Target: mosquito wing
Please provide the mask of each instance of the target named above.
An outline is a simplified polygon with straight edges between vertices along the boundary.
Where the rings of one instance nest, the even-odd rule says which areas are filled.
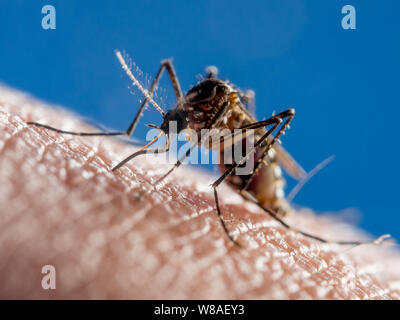
[[[276,143],[273,147],[273,148],[276,152],[276,159],[290,176],[298,180],[300,180],[305,177],[307,173],[305,171],[293,158],[282,146]]]

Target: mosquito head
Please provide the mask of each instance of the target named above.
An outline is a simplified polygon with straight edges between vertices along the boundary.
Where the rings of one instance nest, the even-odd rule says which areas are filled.
[[[168,135],[170,129],[170,125],[172,122],[176,122],[176,126],[177,132],[175,133],[178,133],[187,128],[189,124],[189,120],[187,111],[181,108],[177,107],[177,108],[170,110],[165,114],[163,118],[163,122],[160,128],[164,133]]]

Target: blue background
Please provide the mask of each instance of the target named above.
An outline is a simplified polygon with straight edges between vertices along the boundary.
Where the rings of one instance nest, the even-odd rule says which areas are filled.
[[[253,88],[256,93],[256,113],[258,118],[269,117],[274,109],[278,111],[295,106],[297,113],[291,129],[283,139],[284,145],[305,169],[309,170],[320,161],[334,153],[336,160],[311,180],[298,195],[295,202],[322,211],[358,208],[361,213],[360,225],[375,235],[390,233],[400,240],[398,191],[399,171],[398,129],[399,105],[399,60],[400,1],[302,1],[298,0],[252,1],[165,1],[0,1],[0,81],[9,85],[29,92],[42,99],[65,106],[86,117],[106,126],[120,130],[125,130],[138,107],[139,95],[132,95],[127,87],[130,83],[120,67],[114,54],[115,49],[125,50],[146,74],[154,75],[161,59],[172,57],[183,88],[187,91],[196,81],[195,75],[203,73],[204,67],[211,64],[218,65],[221,78],[228,78],[243,89]],[[355,6],[357,14],[357,30],[343,30],[341,26],[341,7],[349,3]],[[57,26],[56,30],[42,30],[41,25],[41,7],[46,4],[55,5]],[[172,107],[174,100],[170,85],[164,80],[161,85],[166,88],[164,95],[166,108]],[[150,109],[141,123],[160,123],[160,116]],[[141,124],[134,135],[143,140],[145,136],[145,127]]]

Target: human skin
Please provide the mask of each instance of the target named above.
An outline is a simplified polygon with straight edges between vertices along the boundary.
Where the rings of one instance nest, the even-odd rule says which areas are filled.
[[[244,248],[239,248],[229,241],[217,218],[211,184],[215,178],[192,167],[182,166],[158,190],[138,200],[137,195],[170,168],[162,159],[139,157],[113,173],[110,169],[120,160],[134,152],[135,147],[108,137],[81,137],[62,135],[40,128],[26,125],[25,121],[37,121],[68,130],[96,131],[72,115],[9,88],[0,87],[0,299],[249,299],[398,299],[400,295],[400,255],[393,249],[372,244],[352,247],[320,243],[286,229],[254,205],[245,200],[224,184],[220,189],[221,208],[230,232]],[[317,216],[309,209],[301,209],[284,219],[296,228],[333,240],[345,240],[365,238],[365,234],[327,216]],[[43,290],[41,283],[44,276],[41,272],[44,265],[54,265],[56,272],[56,290]]]

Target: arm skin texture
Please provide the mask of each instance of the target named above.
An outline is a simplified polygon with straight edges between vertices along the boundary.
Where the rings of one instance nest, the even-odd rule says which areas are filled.
[[[228,241],[217,218],[211,185],[214,178],[192,167],[182,165],[158,191],[137,201],[137,193],[171,168],[158,158],[151,162],[139,157],[113,173],[110,168],[136,149],[113,138],[63,136],[43,129],[26,125],[24,121],[37,121],[68,130],[97,131],[66,112],[49,106],[28,96],[5,87],[0,88],[0,299],[16,298],[21,299],[118,299],[122,298],[135,299],[398,299],[400,295],[400,256],[397,251],[383,246],[365,245],[353,248],[331,244],[322,244],[285,229],[251,203],[247,202],[225,185],[220,188],[221,207],[228,227],[245,249],[239,249]],[[288,217],[286,221],[300,229],[331,239],[366,239],[364,234],[328,216],[317,216],[310,210],[302,209]],[[43,275],[41,271],[44,265],[54,265],[56,270],[56,290],[43,290],[41,284]]]

